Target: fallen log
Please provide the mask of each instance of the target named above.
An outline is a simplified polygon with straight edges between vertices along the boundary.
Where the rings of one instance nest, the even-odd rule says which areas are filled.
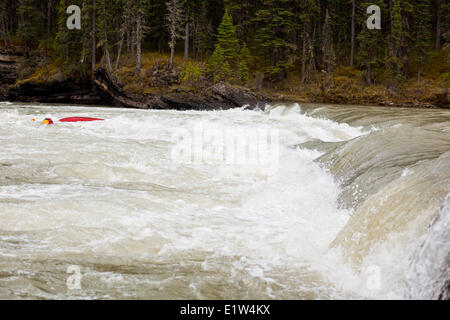
[[[112,79],[104,68],[98,68],[94,73],[93,77],[93,81],[97,88],[110,97],[111,102],[116,106],[126,108],[145,109],[149,109],[149,104],[144,97],[139,96],[130,94],[124,91],[121,85],[117,81]]]

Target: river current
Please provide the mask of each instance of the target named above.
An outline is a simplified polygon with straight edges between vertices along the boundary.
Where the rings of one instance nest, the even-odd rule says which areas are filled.
[[[436,299],[450,276],[450,110],[434,110],[303,104],[274,104],[257,111],[242,109],[204,112],[151,111],[79,106],[0,103],[0,299],[362,299]],[[274,133],[276,156],[269,158],[277,163],[210,161],[176,161],[173,153],[180,136],[192,134],[192,145],[198,128],[213,128],[219,133],[230,129],[244,136],[257,132]],[[58,123],[47,128],[39,123],[46,115],[55,120],[72,116],[101,117],[106,121],[87,123]],[[200,141],[208,148],[208,139]]]

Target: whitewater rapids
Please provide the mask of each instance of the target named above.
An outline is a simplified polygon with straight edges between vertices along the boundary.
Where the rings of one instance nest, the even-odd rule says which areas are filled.
[[[314,105],[271,105],[265,111],[237,110],[205,112],[148,111],[107,108],[0,103],[0,291],[0,299],[370,299],[436,299],[449,279],[450,221],[450,110],[426,110]],[[279,164],[276,171],[257,165],[220,164],[182,164],[174,162],[172,156],[174,130],[194,130],[200,124],[223,128],[279,130]],[[55,119],[73,116],[101,117],[105,122],[64,124],[46,127],[30,119],[43,119],[48,115]],[[70,266],[78,266],[82,276],[80,290],[67,288]]]

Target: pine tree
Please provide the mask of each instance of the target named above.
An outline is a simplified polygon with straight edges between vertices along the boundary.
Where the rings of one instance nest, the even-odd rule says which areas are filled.
[[[359,6],[358,10],[360,18],[358,22],[361,30],[357,37],[359,45],[359,49],[357,53],[358,65],[364,69],[365,69],[365,77],[368,84],[372,84],[373,80],[373,70],[375,66],[383,63],[386,43],[384,35],[382,30],[369,30],[366,25],[366,18],[367,20],[366,10],[370,5],[374,4],[378,5],[381,9],[382,16],[385,16],[385,7],[382,0],[378,0],[375,2],[362,2]]]
[[[314,61],[314,53],[313,42],[314,24],[318,18],[319,12],[319,7],[315,0],[301,0],[300,5],[299,25],[301,37],[301,48],[302,52],[301,65],[301,83],[303,84],[310,79],[311,74],[313,71],[315,66]]]
[[[296,53],[297,49],[295,34],[296,25],[295,24],[295,16],[291,8],[298,5],[298,0],[291,0],[281,1],[273,0],[266,0],[262,6],[255,13],[255,18],[252,20],[256,29],[255,33],[254,50],[258,59],[258,65],[265,72],[265,77],[274,80],[282,80],[286,75],[287,69],[292,65],[297,57]]]
[[[83,36],[86,34],[81,30],[68,30],[66,25],[67,15],[66,11],[68,6],[72,4],[76,4],[82,7],[82,0],[78,1],[60,0],[56,10],[57,14],[57,20],[58,30],[55,37],[56,41],[53,49],[56,57],[56,63],[62,70],[64,72],[68,74],[83,72],[83,66],[73,63],[74,61],[78,62],[82,61],[83,51]]]
[[[17,32],[17,36],[22,39],[26,47],[30,49],[37,47],[38,41],[45,32],[45,27],[46,17],[43,11],[38,7],[38,3],[33,0],[19,0],[17,12],[19,16],[19,27]]]
[[[184,59],[188,59],[190,57],[191,43],[191,38],[193,26],[197,15],[201,14],[202,6],[202,0],[183,0],[182,3],[183,10],[185,14],[184,23],[185,27],[184,28]]]
[[[238,77],[240,81],[242,84],[246,84],[248,82],[249,78],[249,72],[250,58],[250,53],[246,44],[244,43],[241,49],[239,59]]]
[[[145,19],[146,11],[148,4],[148,0],[135,0],[134,6],[132,8],[136,30],[135,34],[136,40],[136,70],[137,74],[140,74],[142,66],[142,44],[146,28],[145,24],[146,20]],[[173,64],[173,55],[171,61],[171,67]]]
[[[328,74],[329,73],[332,72],[335,65],[335,55],[334,51],[332,33],[330,21],[330,16],[327,8],[326,13],[325,20],[323,28],[323,34],[322,38],[323,44],[322,43],[323,61],[324,68]]]
[[[221,23],[218,29],[217,44],[223,51],[224,62],[228,62],[229,66],[236,67],[238,62],[239,50],[239,40],[236,35],[236,28],[233,24],[232,18],[227,9]]]
[[[403,61],[403,75],[405,80],[409,79],[409,60],[411,48],[413,47],[413,39],[411,27],[413,23],[413,18],[415,17],[414,13],[414,9],[413,0],[401,0],[402,26],[402,30],[401,53]]]
[[[236,27],[237,37],[245,41],[249,41],[250,40],[249,36],[253,31],[252,19],[257,9],[261,4],[254,0],[224,0],[225,9],[229,11],[235,23]]]
[[[7,29],[8,24],[7,20],[8,20],[7,16],[8,12],[7,7],[7,3],[6,2],[2,2],[1,4],[0,2],[0,38],[3,39],[3,44],[5,48],[8,47],[8,27]]]
[[[392,7],[390,7],[391,19],[391,30],[389,42],[389,56],[387,60],[387,63],[389,71],[390,72],[392,81],[401,79],[400,68],[401,70],[401,57],[402,35],[403,31],[401,9],[400,0],[391,0]]]
[[[167,26],[169,33],[170,40],[169,41],[169,46],[171,51],[170,58],[170,68],[172,69],[174,64],[174,60],[175,48],[177,40],[183,37],[182,35],[183,33],[182,26],[183,16],[184,16],[180,0],[170,0],[166,4],[168,13],[166,17],[167,21]]]
[[[420,82],[421,80],[421,68],[425,60],[426,56],[430,43],[432,39],[431,30],[431,5],[430,0],[416,0],[415,6],[416,10],[415,19],[415,39],[416,61],[418,65],[417,81]]]
[[[334,66],[351,63],[363,70],[368,83],[389,78],[395,81],[407,79],[409,75],[409,66],[417,67],[417,76],[420,81],[429,50],[434,47],[448,50],[450,39],[449,1],[437,0],[322,0],[103,0],[0,0],[0,46],[10,45],[11,40],[18,40],[31,50],[40,48],[43,56],[54,62],[66,72],[95,69],[97,58],[103,57],[102,61],[109,71],[118,70],[127,52],[134,60],[138,74],[142,67],[143,50],[153,50],[163,53],[170,49],[172,65],[178,39],[184,38],[185,56],[207,61],[216,79],[245,83],[251,70],[254,75],[258,74],[258,84],[262,84],[265,79],[279,84],[288,74],[301,75],[301,84],[313,79],[320,68],[332,73]],[[66,8],[73,4],[80,6],[82,11],[82,31],[67,30],[65,23],[67,19]],[[366,9],[372,3],[382,8],[382,30],[368,30],[365,25],[367,17]],[[251,65],[243,56],[251,53]],[[177,8],[170,15],[169,7]]]
[[[225,57],[225,51],[218,43],[214,52],[208,60],[206,67],[207,74],[213,77],[215,82],[224,81],[229,81],[232,76],[232,71],[228,62]]]
[[[100,0],[98,4],[100,9],[98,17],[97,28],[98,34],[98,38],[103,49],[102,65],[106,64],[107,69],[109,73],[113,72],[111,60],[109,36],[108,35],[111,31],[111,26],[113,25],[111,22],[111,17],[109,13],[109,8],[111,8],[111,4],[109,0]]]
[[[149,0],[148,7],[145,15],[148,27],[150,31],[146,36],[146,42],[159,52],[162,52],[168,39],[167,32],[167,20],[166,22],[167,10],[166,1],[162,0]],[[127,50],[131,51],[131,47]]]
[[[217,41],[215,51],[208,60],[207,73],[215,78],[216,81],[226,81],[230,79],[240,67],[239,58],[240,53],[239,46],[239,41],[236,35],[236,28],[233,24],[232,18],[227,9],[226,10],[221,23],[218,29]]]
[[[441,0],[435,0],[436,20],[436,26],[435,45],[435,50],[440,50],[441,48],[442,25],[442,5]]]
[[[194,52],[195,58],[202,60],[210,55],[214,48],[214,31],[210,19],[209,19],[207,7],[205,2],[203,2],[200,10],[197,16],[195,17],[193,25],[193,34],[194,38],[193,42]]]
[[[350,66],[353,66],[354,64],[354,59],[356,47],[356,0],[351,0],[352,10],[352,15],[351,20],[352,18],[351,25],[351,43],[350,62]]]
[[[91,70],[92,74],[94,73],[96,66],[96,0],[92,0],[91,17],[91,26],[92,24],[91,33]]]

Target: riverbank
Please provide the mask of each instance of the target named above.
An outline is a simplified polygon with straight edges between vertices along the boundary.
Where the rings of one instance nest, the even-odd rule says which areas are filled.
[[[247,104],[252,108],[261,108],[269,101],[343,104],[425,108],[450,108],[448,86],[442,73],[449,67],[444,64],[437,70],[425,69],[430,76],[424,78],[419,84],[415,79],[387,87],[381,84],[368,85],[363,81],[360,74],[356,69],[348,67],[337,68],[332,74],[323,74],[307,84],[302,84],[300,79],[290,76],[280,83],[262,86],[254,76],[245,86],[232,85],[224,83],[212,83],[203,76],[204,63],[176,57],[174,70],[169,68],[166,55],[155,53],[144,54],[141,72],[137,75],[133,59],[125,56],[122,61],[122,66],[110,74],[101,65],[93,76],[84,71],[74,76],[69,76],[54,64],[41,61],[37,58],[25,58],[25,54],[19,50],[12,49],[6,50],[0,48],[0,99],[21,102],[66,103],[96,105],[100,104],[131,108],[147,109],[204,110],[237,108]]]
[[[302,84],[300,78],[293,76],[289,77],[283,83],[263,91],[274,100],[290,102],[305,102],[362,105],[425,108],[450,108],[450,102],[448,93],[450,68],[448,51],[442,50],[433,54],[423,68],[424,75],[419,82],[413,77],[406,81],[392,82],[388,79],[381,79],[376,83],[368,84],[363,78],[361,71],[349,66],[343,66],[336,68],[332,74],[322,74],[309,83]],[[418,71],[411,68],[411,73]]]
[[[65,103],[95,105],[108,105],[126,108],[145,109],[202,110],[223,110],[242,107],[246,105],[250,108],[263,108],[270,100],[265,96],[245,87],[223,83],[202,83],[202,85],[186,85],[182,80],[182,70],[175,68],[169,71],[167,67],[155,72],[144,65],[139,75],[133,70],[125,66],[113,73],[109,73],[100,65],[93,74],[73,72],[69,75],[53,64],[34,58],[26,58],[25,53],[18,49],[0,50],[0,78],[5,79],[0,84],[0,100],[16,102]]]
[[[335,85],[330,89],[322,93],[320,87],[313,85],[309,85],[301,86],[298,91],[288,90],[267,90],[263,92],[273,101],[290,102],[319,103],[376,106],[424,108],[450,108],[450,104],[449,95],[445,88],[430,82],[418,84],[414,83],[404,84],[395,88],[388,88],[382,85],[372,86],[368,86],[363,84]]]

